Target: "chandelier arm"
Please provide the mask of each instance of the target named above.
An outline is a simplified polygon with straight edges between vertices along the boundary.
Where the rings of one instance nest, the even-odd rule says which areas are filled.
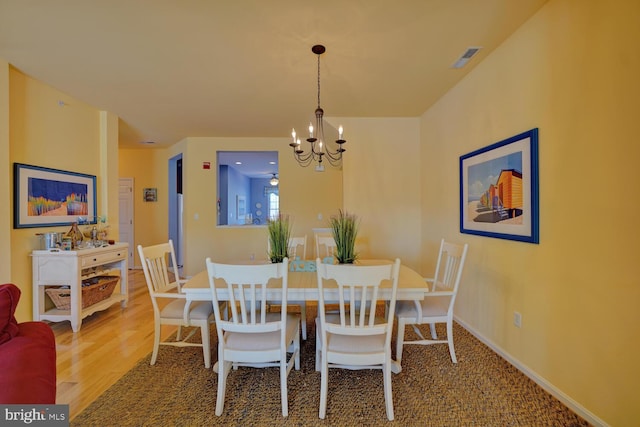
[[[330,164],[334,166],[338,166],[341,164],[342,160],[342,152],[334,153],[329,152],[325,152],[325,156],[328,160]]]
[[[342,163],[340,159],[340,161],[335,161],[330,159],[332,158],[327,158],[330,165],[336,168],[340,167]]]
[[[334,160],[338,160],[342,158],[342,153],[340,152],[335,152],[327,150],[325,150],[325,155],[330,158]]]
[[[304,167],[308,166],[311,162],[315,160],[312,152],[306,153],[299,153],[294,149],[293,153],[294,157],[294,158],[298,163]]]
[[[305,167],[309,166],[313,162],[322,162],[322,158],[326,153],[318,151],[315,145],[314,141],[309,141],[311,144],[311,149],[309,152],[305,152],[302,150],[297,150],[295,144],[290,144],[293,148],[293,154],[294,158],[301,166]]]
[[[300,166],[305,167],[307,167],[312,163],[313,159],[312,157],[308,157],[306,160],[302,161],[301,161],[297,159]]]
[[[347,150],[342,148],[341,144],[336,143],[337,146],[335,150],[332,150],[326,143],[324,146],[324,150],[323,150],[325,154],[326,155],[334,160],[340,160],[342,157],[342,153]]]

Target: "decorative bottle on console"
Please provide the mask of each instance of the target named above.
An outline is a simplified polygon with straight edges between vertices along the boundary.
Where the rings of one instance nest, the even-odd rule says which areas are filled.
[[[72,248],[74,249],[78,247],[79,243],[83,241],[84,237],[82,232],[79,230],[77,222],[73,222],[71,229],[69,231],[66,235],[66,236],[71,238],[72,242]]]

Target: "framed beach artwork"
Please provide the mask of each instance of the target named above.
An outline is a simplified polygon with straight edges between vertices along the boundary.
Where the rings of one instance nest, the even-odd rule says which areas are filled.
[[[460,232],[462,233],[534,243],[539,243],[539,204],[538,181],[538,129],[536,128],[464,155],[460,157]]]
[[[18,163],[14,163],[14,228],[42,227],[68,225],[74,222],[82,222],[86,224],[96,224],[96,176]]]

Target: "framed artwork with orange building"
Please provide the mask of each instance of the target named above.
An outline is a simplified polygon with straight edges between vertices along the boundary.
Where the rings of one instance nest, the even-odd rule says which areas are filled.
[[[460,232],[463,233],[539,244],[539,197],[538,174],[538,128],[530,130],[464,155],[460,157]]]

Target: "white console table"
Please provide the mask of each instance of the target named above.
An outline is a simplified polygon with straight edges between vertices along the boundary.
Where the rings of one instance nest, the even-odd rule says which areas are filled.
[[[33,283],[33,320],[46,320],[56,322],[69,320],[74,333],[80,330],[82,319],[98,311],[104,310],[116,303],[120,302],[122,307],[126,307],[128,300],[127,266],[128,243],[116,243],[116,244],[98,248],[74,250],[70,251],[57,249],[43,250],[36,250],[32,252]],[[106,275],[113,275],[114,273],[120,276],[119,284],[114,291],[111,297],[82,309],[82,281],[95,276]],[[45,291],[46,287],[58,287],[67,285],[70,290],[70,298],[71,306],[70,310],[63,310],[56,308],[46,295]]]

